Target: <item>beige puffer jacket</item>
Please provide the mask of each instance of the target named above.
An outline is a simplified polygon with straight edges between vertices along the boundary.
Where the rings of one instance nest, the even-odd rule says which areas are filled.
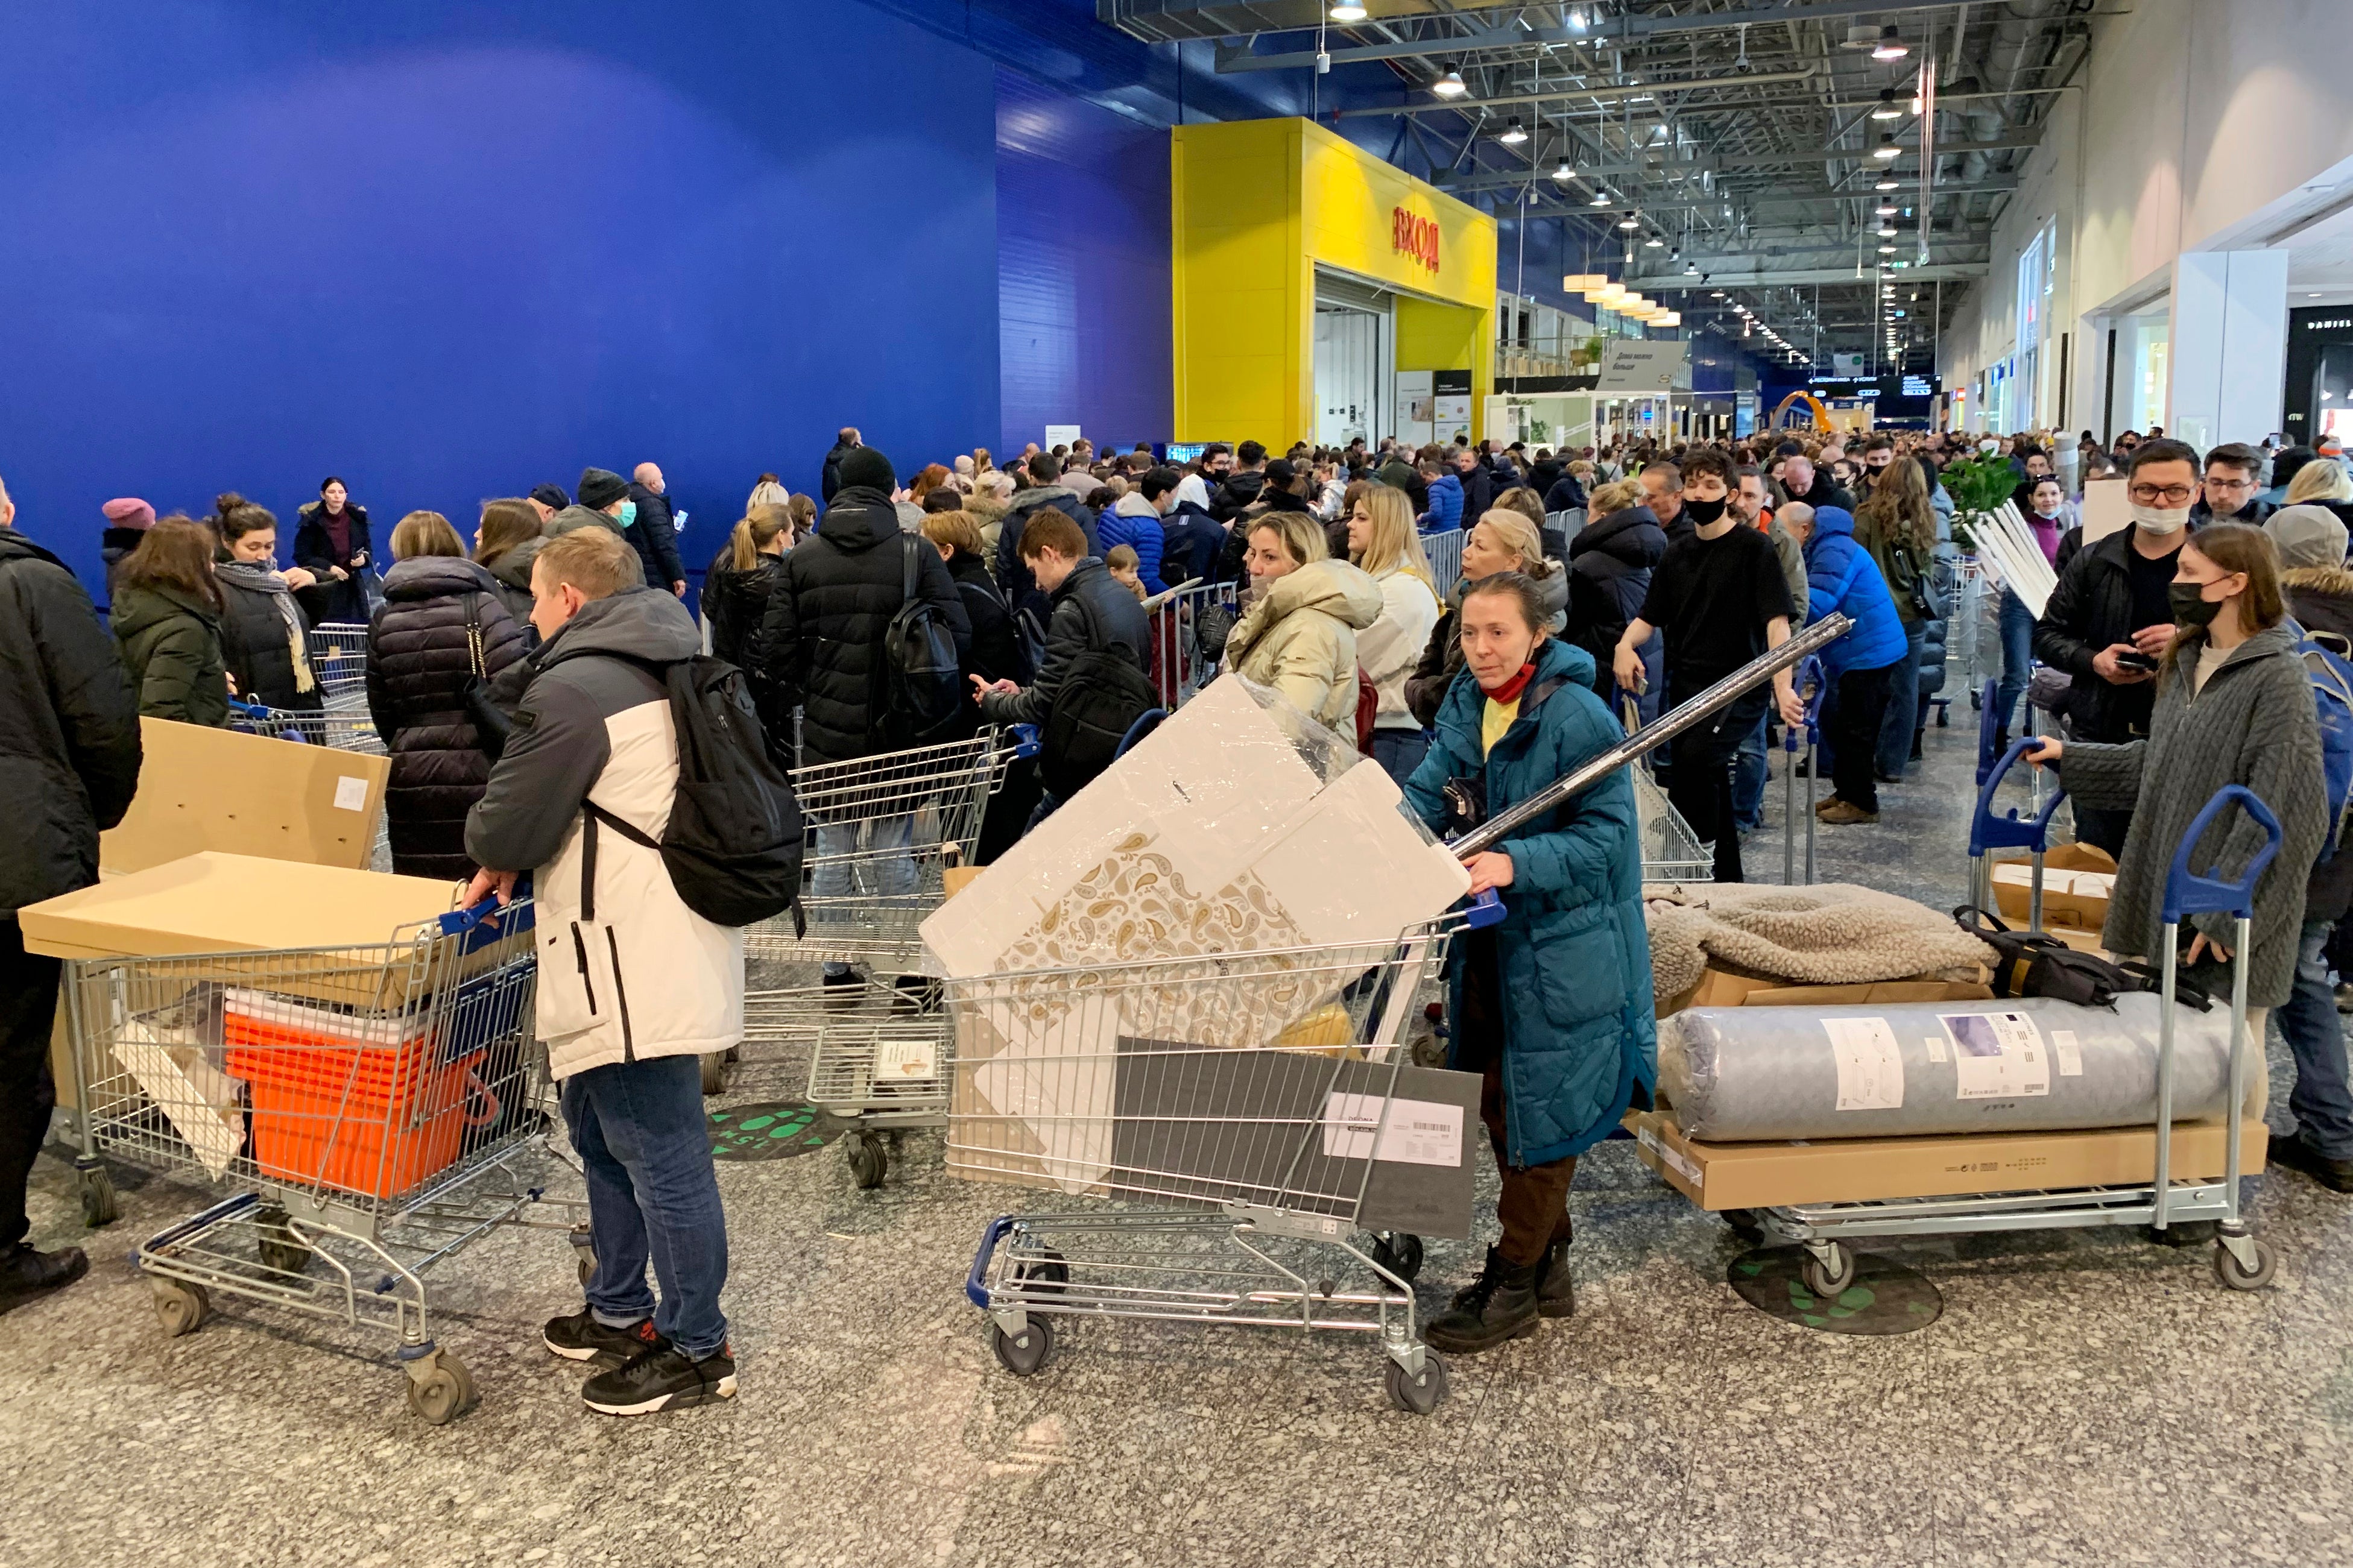
[[[1272,687],[1295,707],[1344,735],[1354,737],[1356,705],[1356,632],[1375,624],[1386,604],[1380,584],[1358,568],[1344,562],[1326,560],[1311,563],[1269,584],[1232,628],[1226,646],[1225,668],[1255,683]]]

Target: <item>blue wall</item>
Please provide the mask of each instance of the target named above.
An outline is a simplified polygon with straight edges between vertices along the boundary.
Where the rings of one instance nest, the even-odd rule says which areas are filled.
[[[1172,430],[1170,157],[1167,133],[1002,69],[997,74],[997,161],[1003,454],[1043,438],[1045,425],[1078,423],[1100,447],[1167,439]]]
[[[100,502],[124,493],[192,511],[237,488],[287,516],[333,470],[385,523],[415,507],[444,510],[469,531],[479,500],[656,458],[693,521],[683,546],[691,565],[706,563],[761,468],[810,489],[835,426],[856,423],[881,449],[913,461],[970,447],[999,425],[997,314],[996,79],[990,64],[937,33],[855,4],[417,3],[315,7],[249,0],[91,2],[0,9],[0,47],[12,84],[1,153],[0,466],[28,531],[97,582]]]

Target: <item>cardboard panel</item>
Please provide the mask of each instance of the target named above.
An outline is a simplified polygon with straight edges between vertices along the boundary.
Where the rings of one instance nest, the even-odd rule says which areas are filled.
[[[138,792],[122,823],[100,837],[100,868],[107,875],[137,872],[208,850],[364,870],[368,867],[382,812],[389,766],[388,758],[145,717],[141,722],[144,756]]]

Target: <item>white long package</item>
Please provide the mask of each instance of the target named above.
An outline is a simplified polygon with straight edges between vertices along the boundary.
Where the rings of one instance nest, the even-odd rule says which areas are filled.
[[[2093,1129],[2151,1124],[2155,1119],[2160,998],[2139,992],[2118,996],[2113,1011],[2040,998],[1979,1002],[1827,1007],[1768,1006],[1690,1009],[1659,1022],[1660,1083],[1684,1135],[1704,1141],[1732,1142]],[[2176,1004],[2173,1114],[2179,1121],[2220,1119],[2227,1096],[2229,1013],[2219,1004],[2205,1012]],[[2251,1042],[2250,1089],[2263,1070],[2260,1040]]]

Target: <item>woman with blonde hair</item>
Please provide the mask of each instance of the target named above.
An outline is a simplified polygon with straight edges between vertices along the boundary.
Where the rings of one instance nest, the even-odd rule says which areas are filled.
[[[1252,580],[1251,600],[1225,643],[1224,666],[1250,681],[1274,689],[1304,714],[1353,739],[1356,704],[1357,632],[1374,625],[1386,605],[1381,587],[1356,566],[1328,558],[1324,528],[1304,510],[1278,509],[1235,524],[1248,532],[1244,563]]]
[[[791,515],[787,505],[764,505],[749,509],[708,571],[699,603],[710,630],[712,654],[745,671],[765,723],[774,731],[779,716],[770,710],[763,687],[767,665],[761,632],[770,596],[780,578],[782,562],[791,538]]]
[[[1492,509],[1469,530],[1461,552],[1461,579],[1447,595],[1445,609],[1429,637],[1419,662],[1404,685],[1409,711],[1424,728],[1432,723],[1451,683],[1463,667],[1458,627],[1460,607],[1470,585],[1503,571],[1527,576],[1536,594],[1547,634],[1557,636],[1566,625],[1568,590],[1566,572],[1559,563],[1546,559],[1536,526],[1517,510]]]
[[[2339,521],[2353,528],[2353,481],[2343,464],[2334,458],[2323,457],[2314,458],[2296,470],[2288,486],[2283,506],[2309,504],[2324,507],[2335,514]]]
[[[1379,702],[1368,754],[1402,787],[1428,749],[1429,736],[1406,703],[1405,684],[1442,611],[1407,496],[1390,486],[1367,484],[1353,501],[1345,520],[1351,560],[1380,587],[1385,604],[1378,617],[1356,637],[1358,664],[1377,689]]]

